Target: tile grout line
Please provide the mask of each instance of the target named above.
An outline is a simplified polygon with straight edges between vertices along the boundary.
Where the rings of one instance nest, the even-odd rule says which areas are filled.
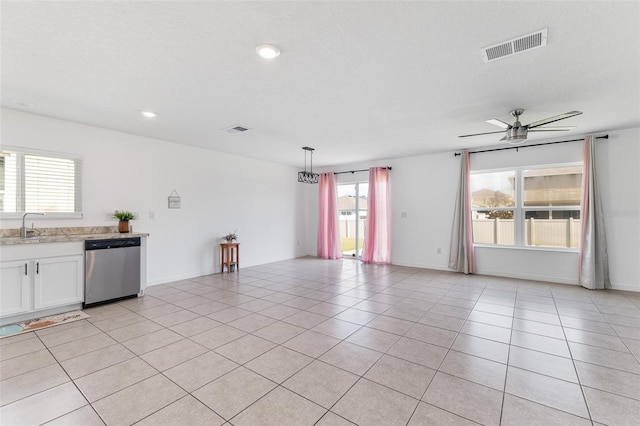
[[[45,347],[50,354],[57,363],[59,367],[63,370],[65,374],[78,392],[84,399],[91,408],[95,414],[99,417],[103,424],[107,424],[102,417],[88,400],[84,393],[80,389],[73,379],[71,378],[69,374],[60,362],[44,343],[40,338],[34,331],[34,335],[38,338]],[[74,410],[57,417],[58,418],[62,417],[74,411]],[[55,419],[51,419],[46,421],[49,422]],[[77,408],[79,409],[83,407]]]
[[[512,318],[510,334],[508,347],[506,364],[505,371],[505,375],[503,387],[501,408],[500,412],[499,421],[498,425],[501,425],[503,420],[504,410],[504,406],[507,393],[507,385],[509,374],[509,362],[511,353],[513,334],[514,329],[513,327],[515,320],[515,306],[517,299],[517,288],[516,291],[516,297],[514,301],[514,315]]]
[[[581,395],[582,395],[582,400],[586,408],[589,419],[592,423],[594,422],[590,407],[587,401],[582,384],[582,381],[578,372],[575,360],[564,329],[564,326],[562,326],[562,320],[560,317],[562,332],[564,336],[564,340],[568,349],[571,361],[573,365]],[[555,307],[559,317],[560,316],[555,295],[552,292],[552,299],[553,297]]]
[[[435,378],[448,355],[451,351],[454,344],[458,337],[462,332],[460,331],[473,311],[473,307],[477,305],[479,299],[484,291],[485,287],[483,287],[483,290],[475,301],[474,305],[464,320],[463,324],[458,332],[456,332],[456,336],[447,350],[435,371],[435,373],[429,382],[423,393],[419,400],[418,405],[414,409],[407,423],[407,426],[415,414],[421,402],[425,401],[424,402],[431,405],[423,399],[428,391]],[[453,414],[473,422],[473,420],[464,417],[460,414],[452,413]],[[449,411],[443,408],[437,407],[448,412]],[[442,296],[439,300],[440,300],[446,296]],[[445,294],[447,294],[452,290],[450,290]],[[431,311],[430,309],[427,313]]]
[[[402,283],[406,280],[409,279],[412,275],[408,273],[405,277],[401,279],[397,279],[391,282],[387,282],[385,283],[379,282],[381,277],[391,275],[393,271],[385,273],[387,274],[373,276],[373,278],[369,280],[366,280],[360,283],[357,286],[344,289],[341,293],[333,293],[339,295],[349,292],[356,289],[360,288],[364,289],[366,287],[366,283],[376,282],[375,286],[378,286],[377,290],[373,291],[371,295],[363,300],[364,301],[368,300],[376,296],[381,295],[386,295],[393,298],[398,297],[399,299],[394,302],[386,303],[389,307],[385,312],[394,307],[395,307],[404,300],[410,299],[411,300],[420,300],[422,299],[417,299],[412,296],[418,296],[419,291],[411,289],[417,287],[421,284],[418,282],[414,283],[412,282]],[[401,334],[397,333],[391,333],[392,334],[396,336],[400,336],[395,342],[392,346],[382,353],[383,355],[374,363],[361,375],[358,376],[358,378],[350,388],[344,393],[338,399],[332,406],[332,407],[340,401],[353,387],[363,379],[370,380],[364,377],[367,373],[369,371],[378,363],[383,356],[388,356],[396,358],[388,353],[398,342],[400,338],[405,338],[432,345],[434,343],[425,342],[419,339],[414,339],[410,337],[406,336],[409,331],[416,327],[417,324],[422,324],[422,323],[417,322],[426,316],[444,297],[456,297],[454,296],[447,296],[450,292],[454,290],[455,288],[460,287],[468,286],[468,284],[454,283],[450,283],[447,291],[444,295],[440,295],[437,302],[433,303],[430,301],[421,300],[425,303],[431,304],[429,310],[424,313],[421,317],[415,320],[406,320],[402,318],[398,318],[388,315],[384,315],[384,312],[378,313],[371,313],[376,315],[376,317],[370,320],[365,324],[351,323],[360,326],[354,333],[362,329],[370,323],[375,320],[381,318],[390,318],[399,319],[404,321],[408,321],[412,323],[411,327],[405,331]],[[261,288],[266,288],[263,286],[253,286],[249,283],[242,284],[237,280],[228,280],[229,283],[233,283],[229,286],[225,286],[226,290],[221,288],[218,290],[227,291],[232,291],[236,290],[236,287],[245,285],[246,286],[255,287],[255,289],[244,289],[244,291],[237,291],[236,294],[243,295],[247,292],[255,291]],[[447,350],[437,369],[435,369],[436,373],[440,371],[440,367],[441,367],[448,354],[453,350],[452,347],[455,342],[461,334],[468,334],[462,333],[459,328],[456,332],[455,330],[451,330],[428,324],[423,324],[429,327],[434,327],[443,330],[452,331],[455,333],[455,337],[451,345],[446,348]],[[483,293],[485,293],[487,290],[494,291],[492,290],[501,291],[499,287],[492,288],[488,288],[485,283],[483,286],[483,290],[479,298],[475,298],[474,308],[470,309],[466,317],[463,321],[465,322],[469,321],[469,317],[474,310],[474,309],[480,301],[480,298]],[[314,331],[313,329],[316,325],[309,328],[305,327],[303,332],[296,335],[281,343],[269,341],[276,346],[273,348],[283,347],[289,350],[293,350],[297,353],[300,353],[292,349],[286,347],[284,344],[285,343],[308,331]],[[331,281],[331,279],[321,280],[314,281],[319,284],[320,289],[315,291],[325,291],[329,290],[328,286],[339,287],[339,283],[329,284]],[[316,360],[320,362],[325,362],[318,359],[324,354],[329,351],[334,347],[339,344],[346,341],[353,333],[350,334],[342,338],[343,339],[338,338],[338,342],[333,346],[321,354],[316,357],[310,357],[313,359],[310,363]],[[511,343],[514,330],[513,325],[515,321],[515,312],[511,317],[511,321],[512,325],[511,330],[509,342],[509,350],[507,358],[507,368],[508,366],[511,353],[511,349],[512,345]],[[409,417],[410,420],[414,414],[415,414],[416,410],[430,386],[435,376],[435,374],[430,380],[425,389],[421,398],[418,398],[418,403]],[[304,312],[310,312],[316,314],[316,312],[310,311],[307,309],[326,303],[332,303],[327,301],[328,299],[319,300],[317,299],[312,299],[317,302],[316,304],[307,306],[307,307],[301,310]],[[287,388],[280,384],[276,383],[276,386],[270,391],[266,394],[259,398],[253,403],[248,406],[243,408],[243,411],[247,409],[268,394],[279,387]],[[411,398],[416,399],[416,398],[401,391],[398,391],[384,384],[373,381],[375,383],[381,386],[404,395],[406,395]],[[504,406],[505,397],[506,391],[506,386],[507,376],[505,373],[505,384],[503,388],[501,415],[502,417]],[[181,306],[173,304],[174,302],[168,302],[161,299],[155,299],[160,301],[164,304],[170,304],[177,307],[182,310],[186,310],[187,311],[192,312],[189,308],[185,308]],[[582,385],[580,381],[579,376],[577,376],[577,372],[574,358],[569,347],[569,352],[574,368],[577,377],[582,391]],[[184,321],[166,326],[158,323],[162,329],[166,329],[172,331],[170,327],[190,321],[191,320],[186,320],[188,321]],[[564,331],[565,328],[561,321],[561,323],[560,327],[561,327],[563,331],[564,339],[557,339],[564,341],[567,346],[568,342],[566,334]],[[250,334],[243,330],[240,330],[247,335],[251,335],[256,337],[263,338],[252,334],[268,326],[265,326],[255,330],[253,330]],[[194,297],[205,297],[198,294],[191,293],[187,290],[178,289],[179,291],[183,291],[192,294],[187,298]],[[310,364],[307,364],[292,374],[286,379],[281,383],[283,383],[287,380],[295,375],[300,371]],[[265,353],[270,352],[268,351],[261,354],[257,355],[241,365],[244,366],[249,362],[261,356]],[[192,336],[188,336],[180,335],[181,339],[177,341],[190,340]],[[166,376],[165,377],[164,372],[160,372],[157,374],[161,374],[170,381],[182,389],[186,392],[183,388],[178,385]],[[555,296],[553,292],[551,292],[552,296],[552,300],[554,300],[554,305],[556,309],[556,314],[559,318],[557,307],[555,304]],[[209,318],[205,315],[202,315],[196,312],[193,313],[199,315],[194,319],[203,318]],[[323,321],[323,322],[336,317],[340,312],[327,317],[327,319]],[[276,319],[278,318],[271,318],[275,320],[274,324],[278,322],[282,322],[288,324],[290,324],[283,321],[281,321],[285,318]],[[268,309],[266,308],[256,311],[251,311],[251,314],[256,314],[260,315],[261,310]],[[292,391],[292,392],[301,397],[316,404],[318,404],[305,397],[297,393]],[[53,357],[60,367],[62,367],[66,374],[69,376],[60,363],[57,358]],[[153,349],[153,351],[163,348],[174,343],[173,342],[166,345]],[[617,334],[617,330],[614,329],[618,338],[623,341],[628,350],[626,342]],[[134,357],[140,358],[144,362],[145,362],[142,358],[143,353],[139,355],[134,353]],[[377,330],[381,332],[388,333],[390,332],[383,329],[376,329],[372,328],[373,330]],[[280,302],[273,302],[277,306],[287,306]],[[205,353],[213,352],[217,354],[214,349],[205,348],[208,350]],[[167,406],[161,408],[146,416],[145,418],[161,410]],[[586,404],[586,399],[583,391],[583,398],[588,410],[589,410],[588,404]],[[121,342],[116,341],[113,345],[118,344],[126,348]],[[395,292],[391,292],[387,290],[395,288],[399,291]],[[182,361],[179,365],[185,362],[188,362],[198,356],[188,359],[190,360]],[[252,300],[266,300],[261,297],[257,297]],[[139,311],[128,310],[140,316]],[[352,309],[356,309],[358,308],[348,307],[342,311]],[[234,370],[240,367],[235,367],[234,369],[224,374],[228,374],[232,371],[236,371]],[[613,395],[621,396],[620,395],[606,391],[602,391],[605,392],[610,393]],[[218,380],[221,376],[215,379],[207,383],[209,383]],[[327,415],[325,414],[332,409],[330,409],[326,412],[320,418],[320,419]],[[222,323],[217,326],[228,325],[228,323]],[[186,394],[183,398],[187,396],[188,395],[192,395],[191,391]],[[216,410],[213,410],[205,404],[204,405],[213,412]],[[235,308],[240,305],[236,305],[234,306],[228,306],[231,308]],[[473,336],[475,337],[486,340],[484,337]],[[146,319],[155,323],[153,319],[146,318]],[[108,333],[100,330],[101,333],[108,335]],[[44,345],[51,355],[53,356],[46,345]],[[416,364],[411,361],[405,360],[404,361],[414,364]],[[251,282],[257,282],[261,280],[256,279]],[[543,334],[539,336],[550,337]],[[72,378],[71,380],[75,386],[75,382]],[[484,323],[482,324],[493,325],[490,323]],[[370,350],[372,349],[368,347],[362,346]],[[588,411],[590,418],[591,416],[590,410]],[[478,357],[482,359],[487,359],[480,356]],[[180,300],[187,300],[185,299],[181,299],[176,302],[180,302]],[[599,312],[599,308],[596,304],[596,307]],[[357,343],[349,342],[350,343],[358,345]],[[452,413],[458,416],[461,414]],[[428,280],[431,281],[433,280],[433,277]],[[214,288],[218,289],[218,287],[210,286]],[[503,305],[497,304],[495,306],[501,306]],[[263,377],[260,373],[255,373]],[[167,405],[173,404],[177,400]],[[519,293],[516,289],[516,295]],[[412,308],[403,307],[407,309],[411,309]],[[217,355],[224,357],[223,355],[219,354]],[[344,370],[339,367],[335,367],[342,370]],[[460,378],[463,380],[467,380],[468,379]],[[124,305],[123,308],[128,309]],[[605,315],[605,319],[609,320]],[[233,325],[229,327],[235,328]],[[443,347],[439,345],[435,345],[435,346]],[[534,323],[538,321],[533,320]],[[546,323],[541,322],[542,325]],[[309,355],[303,354],[307,357]],[[541,405],[546,406],[545,403]],[[304,280],[307,281],[313,281],[311,280]],[[293,280],[289,280],[290,283]],[[280,293],[278,290],[276,293]],[[286,292],[281,294],[287,294]],[[487,312],[491,314],[493,312]],[[612,324],[609,321],[608,324]],[[328,336],[336,338],[330,335]],[[491,339],[487,339],[490,341],[492,341]],[[228,342],[224,344],[232,343]],[[621,369],[616,371],[622,371]],[[244,302],[247,303],[252,303],[250,302]],[[591,345],[585,345],[588,346],[593,346]],[[476,382],[471,381],[475,384]],[[266,295],[262,297],[267,297]],[[380,303],[376,301],[375,303]],[[486,301],[482,303],[487,303]],[[455,304],[451,306],[456,306]],[[241,307],[237,309],[242,309]],[[366,310],[362,312],[367,312]],[[166,315],[171,315],[170,313]],[[539,334],[533,333],[535,335]],[[593,347],[598,347],[597,345]],[[152,352],[149,351],[145,353]],[[541,353],[546,353],[545,351]],[[476,356],[475,354],[471,356]],[[419,363],[415,365],[420,365]],[[572,381],[568,383],[573,383]],[[494,389],[489,387],[488,387],[490,389]],[[80,391],[81,395],[83,393]],[[568,413],[574,415],[576,414]],[[140,419],[136,421],[143,420]],[[41,343],[43,343],[41,340],[40,338]],[[178,400],[182,399],[181,397]],[[144,335],[148,335],[148,333]],[[92,351],[92,353],[96,351]],[[481,385],[485,387],[487,386]],[[153,297],[152,295],[149,296]],[[554,376],[547,376],[552,377]],[[382,292],[385,291],[385,293]],[[406,293],[403,292],[406,291]]]

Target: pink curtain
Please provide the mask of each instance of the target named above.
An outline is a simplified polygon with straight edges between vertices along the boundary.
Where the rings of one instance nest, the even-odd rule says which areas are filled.
[[[608,264],[608,258],[603,213],[596,177],[595,146],[595,137],[587,136],[584,141],[583,156],[582,199],[580,218],[581,222],[581,233],[579,257],[579,285],[589,289],[602,289],[611,287]]]
[[[339,230],[337,186],[337,177],[333,172],[321,173],[319,177],[319,213],[318,224],[317,247],[317,256],[329,259],[337,259],[341,257],[342,253]]]
[[[367,218],[363,252],[361,259],[365,263],[389,264],[391,261],[391,240],[390,187],[389,182],[390,174],[387,168],[378,167],[370,169],[369,180],[369,188],[367,204]]]
[[[466,274],[472,274],[476,272],[475,256],[473,242],[473,235],[471,209],[470,178],[470,153],[467,151],[463,151],[459,186],[456,201],[452,234],[449,258],[449,268],[458,272],[462,272]]]

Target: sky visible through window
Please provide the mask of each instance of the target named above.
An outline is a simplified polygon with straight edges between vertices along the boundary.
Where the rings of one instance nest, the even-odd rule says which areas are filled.
[[[345,196],[356,196],[356,184],[338,184],[338,197]],[[366,198],[368,191],[368,183],[360,183],[359,193],[360,197]]]

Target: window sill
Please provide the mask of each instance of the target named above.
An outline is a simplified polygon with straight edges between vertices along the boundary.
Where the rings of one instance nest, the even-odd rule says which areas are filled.
[[[48,213],[44,216],[27,216],[27,222],[33,221],[35,217],[37,222],[44,221],[55,219],[82,219],[85,215],[81,212],[74,213]],[[0,219],[5,220],[21,220],[25,212],[14,213],[0,212]]]
[[[550,247],[541,247],[531,246],[521,247],[501,245],[474,244],[474,248],[478,248],[501,249],[515,250],[532,251],[557,252],[570,253],[578,253],[579,249],[572,248]]]

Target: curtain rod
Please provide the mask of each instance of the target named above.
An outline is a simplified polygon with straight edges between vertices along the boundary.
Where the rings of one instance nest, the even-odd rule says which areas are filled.
[[[566,143],[570,142],[583,141],[584,138],[580,139],[577,139],[561,141],[543,143],[526,145],[520,146],[515,146],[500,148],[476,151],[470,151],[469,154],[489,152],[516,149],[539,146],[555,144]],[[608,139],[609,135],[599,136],[595,139]],[[462,153],[454,153],[454,156],[460,156]]]
[[[338,172],[334,172],[334,174],[344,174],[348,173],[365,172],[370,170],[368,169],[363,169],[359,170],[355,170]],[[384,167],[381,167],[390,170],[392,170],[392,167],[388,166]]]

